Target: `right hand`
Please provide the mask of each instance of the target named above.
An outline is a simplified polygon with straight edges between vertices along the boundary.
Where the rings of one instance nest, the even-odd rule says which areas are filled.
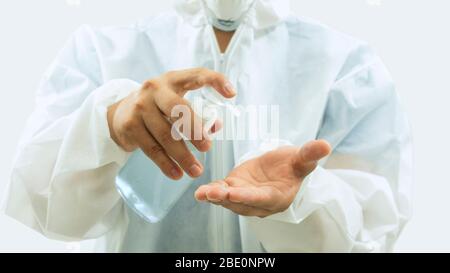
[[[172,136],[172,126],[170,117],[173,106],[182,105],[188,107],[191,113],[191,130],[201,130],[202,134],[201,139],[190,141],[201,153],[209,150],[211,146],[211,141],[203,128],[201,119],[194,113],[187,100],[182,97],[189,91],[198,89],[204,86],[211,86],[227,99],[233,97],[236,93],[224,76],[219,73],[203,68],[194,68],[185,70],[168,72],[154,79],[146,81],[141,88],[108,108],[107,117],[111,138],[127,152],[131,152],[139,148],[159,167],[164,174],[170,178],[178,180],[183,176],[183,170],[192,177],[199,177],[203,172],[203,166],[189,150],[184,140],[175,140]],[[210,128],[214,132],[219,128]]]

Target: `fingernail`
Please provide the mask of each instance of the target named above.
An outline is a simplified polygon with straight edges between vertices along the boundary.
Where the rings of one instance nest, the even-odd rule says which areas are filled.
[[[201,167],[199,166],[201,165],[196,164],[192,165],[189,169],[189,174],[192,176],[196,177],[201,175],[202,171]]]
[[[230,94],[231,95],[235,95],[236,93],[236,92],[234,88],[231,84],[230,82],[227,82],[224,87],[225,87],[226,92]]]
[[[179,177],[180,173],[180,171],[176,168],[172,168],[170,172],[173,177]]]
[[[204,140],[200,142],[199,145],[200,145],[200,149],[202,149],[202,151],[206,151],[209,150],[210,146],[210,141],[206,140]]]

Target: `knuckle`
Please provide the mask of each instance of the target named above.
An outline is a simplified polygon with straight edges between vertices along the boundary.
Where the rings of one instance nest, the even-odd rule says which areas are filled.
[[[153,91],[159,89],[159,84],[157,80],[155,79],[150,79],[152,80],[147,80],[143,83],[142,88],[144,90],[149,91]]]
[[[205,74],[209,73],[210,70],[206,68],[202,67],[198,67],[194,69],[194,73],[199,74]]]
[[[150,145],[152,146],[148,147],[147,152],[152,159],[158,158],[164,151],[164,149],[159,145]]]
[[[137,121],[131,118],[129,119],[127,119],[123,124],[123,129],[126,131],[134,131],[137,127],[138,129],[138,125]]]
[[[156,162],[159,167],[162,171],[167,171],[171,169],[172,167],[172,165],[168,159],[164,157],[162,157],[158,159],[158,162]]]
[[[178,160],[177,160],[180,164],[180,165],[189,167],[195,162],[195,158],[194,157],[190,152],[186,151],[184,151],[178,156]]]
[[[169,84],[169,85],[173,83],[174,79],[176,79],[178,75],[179,72],[177,71],[171,70],[173,71],[168,71],[161,75],[161,80],[162,84]]]
[[[217,81],[224,82],[225,80],[225,76],[223,74],[216,72],[215,72],[213,76],[213,79]]]
[[[141,97],[137,99],[134,105],[135,110],[138,112],[142,112],[146,110],[148,104],[144,98]]]
[[[202,76],[199,76],[193,80],[192,84],[194,87],[198,87],[203,85],[204,84],[204,80]]]
[[[172,135],[172,131],[170,130],[163,130],[158,133],[159,137],[159,142],[160,140],[163,145],[168,145],[172,144],[173,140],[174,142],[175,140]]]
[[[134,144],[132,140],[127,132],[121,132],[117,134],[118,143],[121,148],[127,152],[131,152],[135,150],[137,148]]]
[[[121,147],[127,152],[133,152],[136,148],[136,146],[131,144],[125,144]]]

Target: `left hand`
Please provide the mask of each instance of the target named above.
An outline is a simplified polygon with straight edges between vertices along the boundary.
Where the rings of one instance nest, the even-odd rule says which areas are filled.
[[[200,186],[195,193],[195,198],[199,201],[205,201],[222,206],[238,214],[245,216],[252,216],[265,217],[286,210],[292,203],[297,193],[304,178],[316,168],[318,160],[326,156],[330,153],[331,149],[330,145],[324,140],[316,140],[305,144],[302,148],[294,147],[284,147],[271,151],[253,159],[247,161],[233,169],[225,179],[212,182],[208,184]]]

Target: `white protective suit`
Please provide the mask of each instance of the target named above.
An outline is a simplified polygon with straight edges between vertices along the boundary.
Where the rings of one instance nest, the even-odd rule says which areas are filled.
[[[411,214],[411,142],[408,124],[388,72],[380,60],[365,43],[330,29],[316,22],[289,14],[288,0],[256,0],[237,30],[225,54],[221,55],[200,0],[178,1],[175,11],[128,26],[96,29],[85,26],[76,31],[47,72],[37,93],[37,106],[29,121],[14,162],[6,208],[6,213],[50,238],[68,240],[100,238],[103,251],[148,252],[208,251],[215,252],[323,252],[359,252],[390,251]],[[304,181],[295,200],[288,210],[265,218],[239,216],[221,207],[194,201],[194,192],[199,186],[225,174],[237,163],[262,153],[264,148],[260,141],[242,141],[227,146],[215,141],[216,146],[201,159],[205,165],[205,175],[192,181],[164,218],[154,223],[144,222],[136,209],[124,202],[116,187],[115,178],[124,166],[133,167],[129,160],[130,154],[124,151],[110,138],[106,116],[107,107],[140,87],[140,83],[168,71],[202,66],[224,73],[239,93],[231,103],[280,105],[280,140],[299,146],[315,138],[327,139],[334,150]],[[153,175],[145,178],[148,183],[172,183],[155,167]],[[165,199],[171,192],[156,192],[158,198]],[[153,163],[142,156],[141,163],[150,167]]]

